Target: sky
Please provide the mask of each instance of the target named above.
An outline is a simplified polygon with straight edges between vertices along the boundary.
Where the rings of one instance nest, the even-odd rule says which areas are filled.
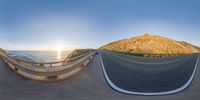
[[[103,45],[110,42],[121,39],[128,38],[140,35],[147,33],[155,34],[181,41],[186,41],[195,45],[200,46],[200,15],[199,11],[200,7],[200,0],[0,0],[0,47],[9,50],[20,50],[27,49],[25,50],[40,49],[51,49],[57,46],[63,46],[68,49],[77,48],[98,48]]]

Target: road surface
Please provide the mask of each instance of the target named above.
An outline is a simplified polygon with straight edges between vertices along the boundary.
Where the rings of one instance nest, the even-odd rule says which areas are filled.
[[[119,91],[125,93],[143,95],[159,95],[175,93],[185,89],[189,86],[193,79],[194,74],[195,74],[197,62],[197,56],[196,54],[184,56],[176,57],[171,57],[159,59],[155,58],[143,57],[138,57],[116,53],[104,51],[101,52],[102,58],[102,62],[105,70],[104,71],[107,80],[110,86]]]
[[[0,99],[3,100],[64,100],[68,99],[73,100],[156,100],[154,99],[161,100],[187,100],[189,99],[194,100],[198,100],[200,97],[199,92],[200,94],[200,65],[198,64],[196,73],[193,81],[189,87],[185,90],[181,92],[175,94],[160,96],[147,96],[129,95],[121,93],[118,92],[112,89],[107,83],[104,77],[104,75],[102,69],[101,60],[99,55],[96,55],[93,60],[89,63],[87,67],[77,75],[68,80],[56,83],[43,83],[35,82],[30,80],[26,80],[22,78],[17,75],[6,66],[2,60],[1,58],[0,61]]]

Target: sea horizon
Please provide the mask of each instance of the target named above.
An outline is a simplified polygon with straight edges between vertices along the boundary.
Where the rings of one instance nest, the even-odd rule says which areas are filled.
[[[73,51],[68,50],[64,50],[59,52],[58,51],[48,50],[8,50],[8,52],[9,56],[19,59],[27,61],[36,62],[53,62],[62,61]]]

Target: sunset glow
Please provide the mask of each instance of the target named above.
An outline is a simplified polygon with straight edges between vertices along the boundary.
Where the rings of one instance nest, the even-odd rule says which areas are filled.
[[[60,59],[61,57],[61,53],[64,49],[64,46],[60,44],[55,46],[55,50],[57,53],[57,58]]]

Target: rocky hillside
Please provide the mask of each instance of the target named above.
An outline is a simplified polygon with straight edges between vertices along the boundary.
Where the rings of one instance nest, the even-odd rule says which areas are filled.
[[[101,47],[100,49],[104,49],[112,51],[120,52],[125,53],[149,56],[156,55],[166,55],[164,56],[175,55],[188,54],[200,52],[200,48],[196,46],[195,46],[183,41],[177,41],[167,38],[156,35],[148,34],[144,34],[144,35],[136,37],[131,38],[129,39],[125,39],[113,42]]]
[[[71,58],[76,57],[89,52],[94,51],[93,49],[75,49],[72,53],[68,55],[66,59],[70,59]]]

